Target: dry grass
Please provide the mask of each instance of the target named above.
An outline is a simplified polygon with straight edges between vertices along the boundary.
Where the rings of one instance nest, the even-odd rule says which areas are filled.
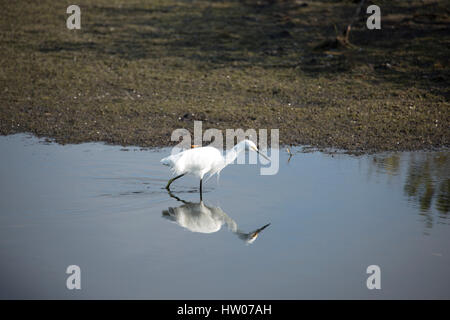
[[[336,36],[336,30],[345,27],[354,12],[355,4],[351,1],[305,1],[306,6],[298,1],[224,1],[201,0],[127,1],[79,1],[82,14],[82,29],[77,31],[65,29],[67,3],[59,1],[2,1],[2,18],[0,22],[0,105],[0,133],[7,134],[24,131],[53,138],[62,143],[92,141],[149,146],[169,145],[171,130],[182,127],[193,130],[193,120],[203,120],[203,128],[279,128],[281,144],[305,144],[321,147],[335,147],[353,151],[401,150],[424,149],[449,146],[450,111],[449,104],[450,11],[445,1],[377,2],[382,12],[382,30],[365,29],[365,12],[351,30],[350,41],[357,48],[340,48],[320,46]]]

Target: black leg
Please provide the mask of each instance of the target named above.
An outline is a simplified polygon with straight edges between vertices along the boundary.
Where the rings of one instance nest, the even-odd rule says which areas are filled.
[[[202,201],[202,179],[200,179],[200,201]]]
[[[169,188],[172,182],[179,178],[180,178],[186,174],[182,174],[180,175],[175,177],[169,180],[165,188],[168,190],[169,190]]]
[[[185,204],[190,204],[192,203],[181,199],[173,194],[170,190],[169,188],[168,191],[169,196]]]

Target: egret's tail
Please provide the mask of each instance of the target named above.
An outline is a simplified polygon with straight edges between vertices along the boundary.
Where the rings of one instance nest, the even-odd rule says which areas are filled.
[[[160,161],[162,164],[167,166],[171,168],[172,174],[176,174],[179,175],[183,173],[183,168],[178,165],[177,166],[177,162],[182,155],[182,153],[177,153],[179,154],[172,155],[162,159]]]
[[[170,156],[162,159],[161,160],[160,162],[162,163],[162,164],[170,167],[173,166],[173,161],[169,158],[171,158]]]

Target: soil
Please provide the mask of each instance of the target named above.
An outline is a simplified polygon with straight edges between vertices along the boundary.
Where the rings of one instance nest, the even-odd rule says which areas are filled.
[[[392,150],[418,150],[449,147],[450,12],[449,1],[376,1],[381,10],[381,30],[369,30],[366,26],[368,0],[350,33],[350,46],[340,45],[336,40],[352,19],[359,1],[288,1],[176,0],[142,1],[81,0],[77,2],[81,9],[81,30],[70,30],[66,28],[67,2],[45,0],[33,1],[3,1],[0,27],[0,133],[4,135],[22,132],[48,137],[62,144],[101,141],[114,144],[150,147],[174,145],[170,140],[173,129],[185,128],[193,132],[193,120],[203,120],[203,129],[252,128],[279,128],[281,145],[307,145],[319,148],[336,148],[361,153]]]

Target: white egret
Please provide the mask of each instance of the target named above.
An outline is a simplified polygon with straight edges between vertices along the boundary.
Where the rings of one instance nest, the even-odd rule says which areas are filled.
[[[200,199],[202,196],[202,181],[205,174],[209,174],[210,177],[215,174],[219,174],[221,170],[234,161],[240,153],[249,150],[255,151],[269,161],[271,160],[261,153],[260,153],[255,143],[249,140],[243,140],[227,152],[225,156],[216,148],[209,146],[189,149],[162,159],[161,162],[162,164],[170,167],[172,171],[176,176],[168,181],[166,188],[169,190],[171,183],[176,180],[187,174],[194,175],[200,179]]]

